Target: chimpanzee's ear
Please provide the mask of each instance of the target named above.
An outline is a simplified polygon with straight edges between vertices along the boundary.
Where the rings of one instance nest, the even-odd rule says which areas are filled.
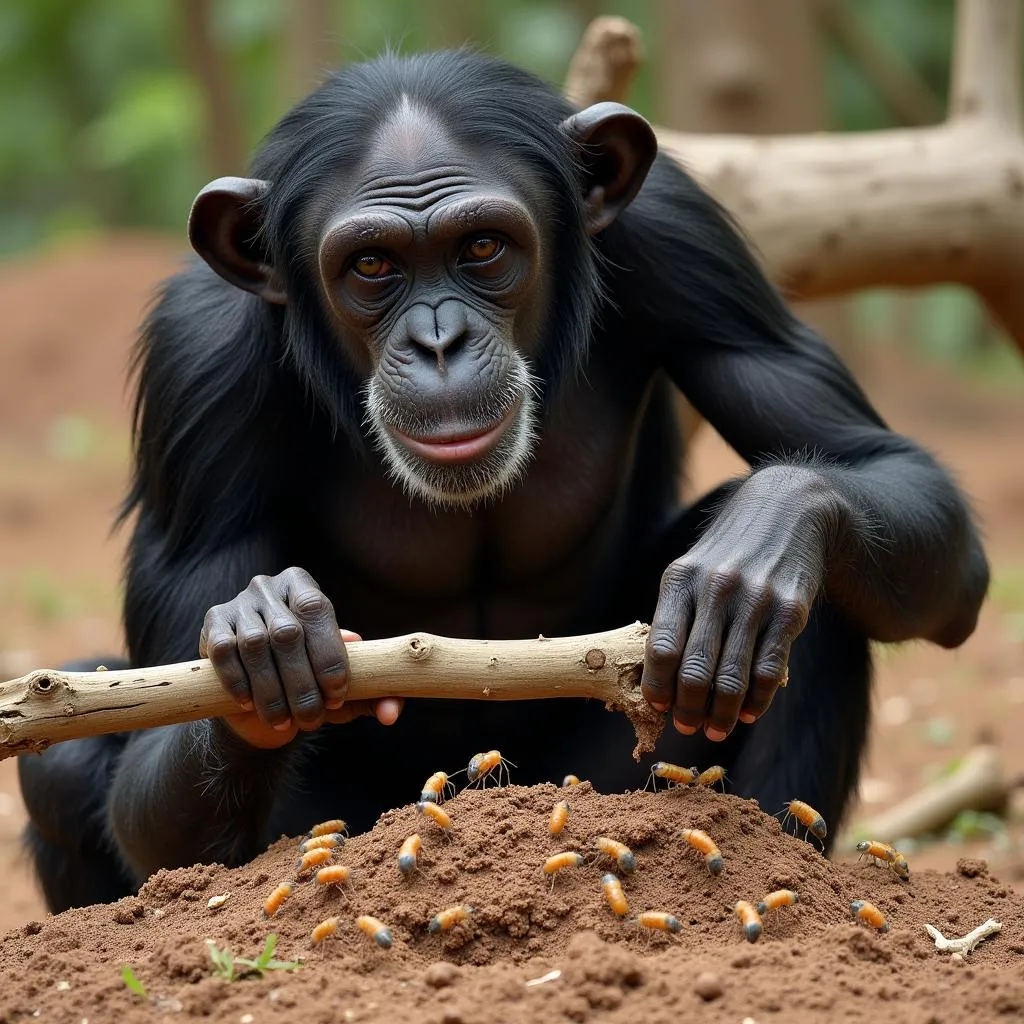
[[[643,184],[657,154],[657,141],[654,131],[646,120],[630,108],[614,102],[603,102],[591,106],[568,118],[562,126],[584,149],[583,161],[587,229],[593,235],[608,227],[618,215],[636,196]]]
[[[257,241],[261,220],[261,201],[269,186],[262,180],[233,177],[222,177],[205,186],[194,200],[188,220],[188,235],[191,245],[216,273],[229,282],[271,303],[284,304],[287,300],[283,282]]]

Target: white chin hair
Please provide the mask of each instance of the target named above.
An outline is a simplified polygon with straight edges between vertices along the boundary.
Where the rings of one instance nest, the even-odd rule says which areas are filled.
[[[537,384],[524,361],[518,360],[508,382],[494,401],[493,419],[518,400],[519,408],[514,420],[506,429],[496,446],[477,462],[461,465],[435,465],[417,457],[393,438],[383,425],[385,404],[377,375],[372,376],[364,393],[365,422],[375,447],[383,458],[391,481],[400,486],[406,494],[436,506],[454,508],[468,508],[499,498],[522,477],[532,457],[537,440]]]

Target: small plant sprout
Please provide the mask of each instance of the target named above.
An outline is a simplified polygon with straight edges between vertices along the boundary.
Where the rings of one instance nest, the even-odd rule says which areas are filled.
[[[144,986],[135,975],[133,969],[128,965],[123,965],[121,973],[122,979],[126,988],[144,1001],[150,999]]]
[[[267,971],[276,970],[289,971],[299,969],[301,965],[296,961],[283,961],[275,959],[273,955],[276,948],[277,934],[271,933],[267,937],[262,953],[255,959],[234,957],[229,950],[220,948],[210,939],[206,940],[209,953],[213,966],[213,975],[231,982],[245,977],[254,975],[262,977]]]

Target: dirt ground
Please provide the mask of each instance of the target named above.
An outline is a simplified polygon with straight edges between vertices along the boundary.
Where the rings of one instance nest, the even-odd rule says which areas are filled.
[[[0,267],[0,666],[0,678],[87,654],[117,652],[121,646],[118,616],[120,558],[124,536],[111,534],[112,516],[125,487],[129,402],[124,377],[133,334],[156,281],[173,270],[182,250],[162,238],[119,237]],[[861,381],[891,425],[921,440],[951,468],[971,496],[983,522],[996,578],[976,634],[956,653],[913,644],[880,652],[875,724],[858,817],[888,807],[945,770],[981,739],[996,743],[1010,776],[1024,775],[1024,744],[1016,742],[1024,723],[1024,378],[995,387],[957,378],[951,371],[882,350],[869,352]],[[23,820],[13,761],[0,766],[0,930],[41,917],[43,910],[20,855],[17,836]],[[1018,848],[1019,826],[1012,817],[1010,827],[969,841],[939,843],[915,852],[915,866],[950,871],[964,855],[983,855],[1005,880],[1024,877],[1024,861]],[[704,490],[741,466],[707,428],[696,441],[690,475],[692,490]]]

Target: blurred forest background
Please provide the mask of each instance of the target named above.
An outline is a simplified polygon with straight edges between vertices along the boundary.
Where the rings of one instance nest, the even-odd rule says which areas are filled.
[[[523,65],[560,87],[586,27],[598,14],[621,14],[642,29],[645,56],[627,101],[660,126],[692,132],[780,133],[847,132],[938,123],[946,116],[956,0],[372,0],[0,0],[0,680],[77,657],[115,655],[122,649],[120,572],[126,531],[111,533],[114,513],[125,491],[130,452],[128,363],[135,332],[158,282],[174,271],[186,249],[185,220],[196,191],[219,174],[245,173],[250,153],[279,116],[318,81],[324,71],[393,48],[404,52],[469,43]],[[971,806],[944,830],[907,846],[915,867],[948,867],[967,852],[992,858],[1010,880],[1024,876],[1024,613],[1024,360],[969,288],[945,286],[916,290],[876,289],[800,307],[843,355],[888,423],[926,444],[961,480],[981,518],[993,567],[993,585],[976,634],[956,653],[914,644],[879,649],[875,721],[855,822],[895,805],[921,786],[951,777],[979,746],[995,759],[1000,800]],[[0,765],[0,931],[43,912],[19,846],[24,817],[12,758]],[[705,424],[689,450],[688,496],[746,468]]]
[[[242,173],[254,146],[289,105],[314,85],[321,70],[377,53],[385,46],[407,50],[471,43],[497,53],[559,84],[586,25],[596,14],[623,14],[643,29],[647,57],[629,101],[648,117],[665,126],[702,130],[678,62],[680,10],[696,6],[667,0],[544,2],[540,0],[377,0],[373,4],[324,0],[77,0],[4,0],[0,16],[0,258],[118,229],[164,230],[180,237],[189,205],[200,184],[222,173]],[[862,130],[940,119],[945,110],[954,15],[954,0],[862,0],[844,5],[870,50],[850,45],[849,30],[834,23],[843,4],[804,0],[822,29],[806,42],[817,52],[798,55],[788,128],[782,110],[782,130]],[[895,317],[902,341],[1000,380],[1015,358],[967,290],[944,287],[930,290],[908,306],[879,291],[864,295],[848,307],[842,333],[855,344],[891,334]]]

